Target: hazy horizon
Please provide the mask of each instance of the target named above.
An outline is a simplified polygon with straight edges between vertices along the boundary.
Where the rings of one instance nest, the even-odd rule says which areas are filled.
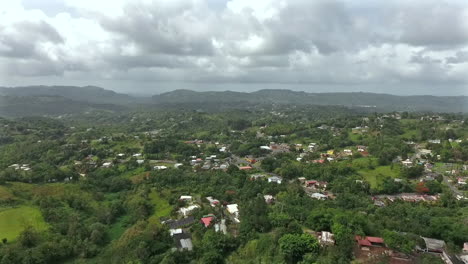
[[[263,89],[286,89],[310,92],[366,92],[402,95],[444,95],[451,96],[468,95],[468,2],[459,0],[372,1],[332,0],[249,1],[245,0],[100,0],[11,0],[0,5],[0,86],[59,85],[81,86],[93,85],[123,93],[136,94],[157,94],[178,89],[188,89],[198,91],[214,90],[253,91]]]
[[[126,94],[136,96],[150,96],[177,90],[190,90],[199,92],[214,91],[220,92],[224,91],[245,92],[253,92],[266,89],[281,90],[301,91],[309,93],[366,93],[385,94],[401,96],[416,96],[420,95],[443,96],[468,96],[468,92],[464,88],[452,89],[448,91],[442,89],[438,90],[434,89],[434,93],[425,93],[427,87],[395,88],[391,89],[387,87],[383,87],[378,85],[366,87],[361,85],[335,85],[332,90],[326,86],[305,84],[301,85],[287,84],[234,84],[230,83],[214,84],[205,84],[177,83],[157,83],[158,87],[153,88],[149,87],[135,88],[128,90],[123,87],[109,87],[105,85],[87,84],[79,84],[73,85],[65,83],[59,84],[52,83],[48,85],[44,84],[15,85],[13,86],[0,86],[1,87],[12,88],[32,86],[67,86],[78,87],[93,86],[114,91],[118,93]]]

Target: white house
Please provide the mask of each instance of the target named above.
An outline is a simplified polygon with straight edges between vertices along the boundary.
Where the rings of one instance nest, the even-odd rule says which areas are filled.
[[[193,197],[188,195],[184,195],[180,196],[179,200],[188,201],[188,202],[192,201]]]
[[[236,204],[230,204],[228,205],[227,206],[227,210],[233,217],[235,222],[239,223],[240,222],[239,218],[239,214],[238,205]]]
[[[103,169],[104,168],[108,168],[112,167],[113,163],[112,165],[112,162],[106,162],[102,164]]]
[[[198,205],[189,205],[191,206],[181,208],[179,209],[179,213],[185,217],[189,215],[192,211],[198,208],[200,208],[200,206]]]
[[[413,166],[413,162],[411,160],[407,159],[403,161],[402,160],[402,164],[406,167],[410,167]]]
[[[314,193],[310,195],[310,197],[318,200],[326,200],[328,197],[326,195],[319,193]]]
[[[282,178],[278,176],[271,176],[273,177],[269,177],[268,180],[269,183],[274,183],[281,184],[282,182]]]

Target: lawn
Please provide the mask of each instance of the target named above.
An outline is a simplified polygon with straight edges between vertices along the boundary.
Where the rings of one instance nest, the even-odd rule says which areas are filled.
[[[45,222],[40,211],[37,208],[28,206],[20,206],[22,207],[4,209],[0,211],[0,239],[6,238],[10,241],[14,241],[19,235],[26,227],[31,226],[38,230],[44,230],[48,228],[48,226]]]
[[[160,223],[159,219],[162,217],[167,217],[170,215],[173,208],[172,207],[168,202],[168,201],[163,198],[157,191],[153,190],[152,191],[149,196],[152,204],[154,205],[154,212],[152,216],[150,216],[149,221],[153,223]]]
[[[394,166],[393,170],[390,166],[378,166],[373,170],[365,169],[357,171],[364,177],[364,179],[370,183],[371,187],[376,189],[385,177],[398,178],[399,174],[399,168],[398,166]]]

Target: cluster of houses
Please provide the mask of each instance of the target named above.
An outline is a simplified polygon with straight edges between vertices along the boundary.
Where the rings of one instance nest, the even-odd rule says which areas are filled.
[[[195,168],[200,168],[204,170],[211,170],[209,169],[218,170],[216,169],[226,170],[229,166],[230,162],[229,158],[221,160],[222,159],[217,158],[217,155],[210,155],[206,157],[204,158],[206,159],[199,158],[195,156],[191,156],[190,165]]]
[[[387,247],[387,246],[383,238],[379,237],[365,236],[360,236],[356,235],[355,239],[357,246],[356,250],[354,252],[356,259],[365,263],[376,263],[383,258],[385,259],[389,259],[389,263],[393,263],[397,264],[402,263],[413,263],[414,261],[415,255],[410,255],[395,251]],[[446,243],[442,240],[424,237],[420,237],[423,247],[419,246],[414,247],[414,251],[424,254],[429,254],[440,257],[443,262],[447,264],[459,264],[468,263],[468,243],[464,244],[463,252],[459,254],[451,254],[446,251]]]
[[[372,197],[373,200],[375,205],[380,206],[384,206],[386,201],[387,202],[393,202],[397,200],[401,200],[407,202],[435,202],[439,200],[439,195],[416,194],[413,193],[400,193],[402,194],[388,195],[379,195]]]
[[[206,228],[214,228],[216,232],[221,232],[227,235],[228,231],[225,216],[229,217],[232,223],[236,224],[240,223],[239,208],[237,204],[223,204],[217,199],[210,196],[205,198],[209,205],[213,208],[217,208],[221,207],[223,209],[222,218],[218,219],[215,214],[211,214],[203,215],[199,220],[195,219],[193,215],[194,211],[202,207],[196,202],[193,196],[189,195],[183,195],[178,199],[187,205],[178,209],[179,219],[161,219],[161,222],[169,227],[169,231],[174,240],[177,250],[186,250],[191,251],[193,247],[191,236],[189,229],[192,225],[197,223],[197,222]]]
[[[332,193],[328,191],[327,190],[328,182],[324,181],[312,180],[308,180],[307,181],[305,177],[299,177],[298,180],[303,186],[304,191],[305,191],[308,196],[314,199],[321,200],[333,199],[334,197]]]

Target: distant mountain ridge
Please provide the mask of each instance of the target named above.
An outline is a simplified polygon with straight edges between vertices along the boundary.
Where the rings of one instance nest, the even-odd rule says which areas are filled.
[[[261,90],[249,93],[228,91],[222,92],[197,92],[189,90],[177,90],[153,96],[154,102],[161,104],[192,103],[211,103],[215,102],[222,103],[242,102],[259,103],[291,104],[310,105],[334,105],[360,107],[372,107],[384,111],[422,111],[445,112],[468,112],[468,96],[433,96],[427,95],[403,96],[357,92],[347,93],[309,93],[301,91],[281,90]]]
[[[300,91],[268,89],[251,92],[221,91],[211,91],[199,92],[191,90],[176,90],[148,97],[137,97],[126,94],[120,93],[94,86],[79,87],[75,86],[26,86],[12,88],[0,87],[0,108],[6,116],[9,112],[27,115],[29,108],[29,113],[34,115],[54,109],[53,113],[59,114],[77,111],[81,112],[87,109],[127,109],[136,106],[146,107],[157,106],[161,108],[171,103],[172,107],[179,105],[199,105],[208,104],[212,105],[221,104],[242,108],[247,105],[266,104],[326,105],[369,108],[377,111],[420,111],[443,112],[463,112],[468,113],[468,96],[431,96],[427,95],[403,96],[357,92],[347,93],[312,93]],[[49,104],[48,108],[44,108],[40,103]],[[17,109],[24,106],[25,110]],[[38,113],[32,110],[38,108]]]
[[[73,100],[59,96],[0,96],[0,116],[11,117],[36,116],[50,115],[55,116],[66,114],[72,114],[88,112],[97,110],[106,111],[121,111],[126,110],[126,107],[121,105],[107,104],[99,104]]]
[[[94,86],[86,86],[82,87],[72,86],[26,86],[22,87],[11,87],[13,88],[0,87],[0,95],[7,96],[23,97],[26,96],[58,96],[73,100],[92,103],[117,104],[129,104],[137,102],[138,99],[129,95],[115,92],[114,91]]]

